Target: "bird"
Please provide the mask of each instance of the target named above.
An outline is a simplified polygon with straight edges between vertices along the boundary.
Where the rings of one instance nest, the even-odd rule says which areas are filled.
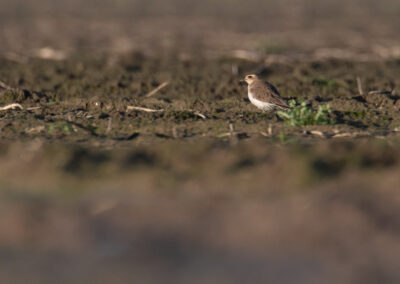
[[[244,80],[241,80],[248,84],[248,95],[250,102],[258,108],[265,112],[266,112],[278,109],[285,110],[289,110],[290,108],[288,104],[283,100],[275,86],[261,79],[255,74],[250,74],[245,76]]]

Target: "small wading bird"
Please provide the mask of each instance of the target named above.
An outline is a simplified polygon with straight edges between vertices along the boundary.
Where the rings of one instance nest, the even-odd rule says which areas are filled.
[[[240,82],[246,82],[248,85],[248,95],[250,102],[258,108],[265,112],[270,111],[277,109],[287,110],[290,109],[289,105],[282,99],[277,89],[271,84],[263,80],[258,78],[258,76],[254,74],[251,74],[244,77],[246,78]]]

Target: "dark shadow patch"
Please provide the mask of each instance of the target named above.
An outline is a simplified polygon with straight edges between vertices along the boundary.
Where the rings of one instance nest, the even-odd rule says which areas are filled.
[[[368,126],[360,121],[353,121],[349,120],[351,121],[345,121],[344,123],[350,126],[362,129],[364,129],[368,128]]]
[[[128,64],[124,66],[124,69],[129,72],[136,72],[140,71],[142,67],[140,65],[136,64]]]
[[[357,102],[365,103],[367,102],[364,96],[358,95],[359,96],[354,96],[350,99],[354,100],[359,101]]]
[[[236,136],[239,140],[251,138],[250,137],[247,133],[243,132],[240,132],[242,133],[237,133]]]
[[[232,171],[236,171],[244,169],[244,168],[248,168],[252,167],[257,164],[256,163],[255,159],[250,157],[246,157],[241,159],[232,166],[230,170]]]
[[[167,135],[160,133],[155,133],[155,136],[159,138],[168,139],[172,139],[172,136]]]
[[[360,120],[364,118],[366,114],[365,112],[346,112],[334,111],[333,113],[336,124],[343,124],[362,129],[369,127],[362,122]]]
[[[319,96],[315,96],[317,97],[314,97],[314,100],[320,103],[324,103],[332,101],[334,99],[328,98],[324,98]]]
[[[122,163],[125,168],[128,168],[140,166],[146,166],[150,167],[155,165],[157,160],[155,156],[154,155],[143,150],[137,150],[135,151],[130,153],[123,159],[123,163]]]
[[[345,166],[345,161],[341,160],[330,160],[323,158],[319,157],[321,158],[316,158],[312,163],[312,169],[318,177],[327,178],[334,177],[340,174],[343,170]]]
[[[133,133],[128,135],[123,135],[111,138],[114,140],[119,141],[129,141],[137,138],[138,136],[139,138],[140,133],[138,132]]]
[[[97,117],[100,119],[105,119],[110,117],[110,115],[106,113],[102,113]]]
[[[86,148],[78,147],[71,152],[68,160],[65,164],[63,168],[66,172],[73,174],[82,175],[87,174],[91,174],[97,171],[100,167],[102,165],[110,160],[110,156],[103,152],[94,152]]]

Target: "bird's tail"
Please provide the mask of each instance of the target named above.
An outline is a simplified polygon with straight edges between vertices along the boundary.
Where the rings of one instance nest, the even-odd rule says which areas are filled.
[[[277,107],[282,110],[286,111],[291,109],[291,107],[289,105],[285,104],[280,104],[282,105],[278,105]]]

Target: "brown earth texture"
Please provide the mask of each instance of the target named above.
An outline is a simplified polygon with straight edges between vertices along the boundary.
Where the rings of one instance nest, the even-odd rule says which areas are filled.
[[[0,283],[400,283],[400,51],[400,4],[393,0],[374,1],[352,0],[216,1],[153,0],[149,1],[49,1],[2,0],[0,8]],[[274,84],[286,100],[303,104],[303,110],[316,114],[322,108],[330,106],[322,121],[304,124],[299,118],[287,119],[278,112],[263,113],[249,103],[246,87],[239,82],[247,73],[254,73]]]

